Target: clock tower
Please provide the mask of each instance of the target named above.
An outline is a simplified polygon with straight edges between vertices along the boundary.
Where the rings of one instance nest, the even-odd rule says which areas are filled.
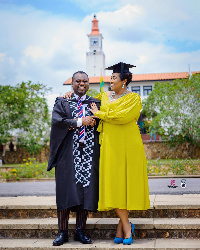
[[[94,15],[94,18],[92,22],[92,30],[90,34],[88,35],[89,41],[89,52],[86,52],[86,73],[90,76],[104,76],[105,74],[105,56],[102,50],[102,42],[103,36],[99,32],[98,24],[98,20],[96,19],[96,15]]]

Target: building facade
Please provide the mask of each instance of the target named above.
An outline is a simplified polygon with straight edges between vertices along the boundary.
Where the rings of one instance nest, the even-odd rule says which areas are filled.
[[[139,94],[142,100],[144,100],[151,92],[156,82],[172,82],[176,79],[184,79],[188,77],[189,76],[189,72],[179,72],[175,73],[164,73],[144,74],[133,74],[132,80],[128,86],[128,89],[133,92],[135,92]],[[100,76],[91,76],[89,75],[90,88],[95,89],[99,92],[100,92]],[[110,80],[111,76],[103,76],[104,83],[104,91],[106,91],[110,90]],[[70,77],[68,80],[64,82],[64,85],[70,85],[72,80]],[[198,73],[196,72],[192,72],[192,74],[194,73]]]

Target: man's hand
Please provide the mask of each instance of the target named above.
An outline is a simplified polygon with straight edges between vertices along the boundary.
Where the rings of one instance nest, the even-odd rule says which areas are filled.
[[[96,120],[94,119],[99,117],[91,116],[85,116],[87,117],[83,117],[82,120],[82,125],[88,125],[92,126],[92,127],[96,125]]]

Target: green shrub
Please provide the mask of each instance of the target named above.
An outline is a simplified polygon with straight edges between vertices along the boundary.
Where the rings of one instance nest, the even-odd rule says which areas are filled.
[[[173,175],[200,175],[200,160],[198,159],[158,159],[156,160],[148,160],[147,163],[147,167],[148,175],[156,175],[160,176]]]

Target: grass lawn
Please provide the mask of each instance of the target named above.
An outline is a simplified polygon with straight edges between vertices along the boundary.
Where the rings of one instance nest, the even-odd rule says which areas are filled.
[[[147,170],[149,176],[157,176],[180,175],[200,175],[200,159],[158,159],[154,160],[147,160]],[[18,180],[22,178],[36,178],[34,179],[50,178],[55,176],[55,169],[50,170],[52,171],[47,171],[47,162],[41,163],[37,163],[34,158],[24,159],[24,164],[6,164],[2,165],[7,168],[0,168],[0,179],[14,180]]]
[[[18,167],[22,165],[19,163],[17,164],[3,164],[3,166],[1,167],[5,168],[14,167]]]
[[[50,178],[55,176],[55,169],[50,170],[52,171],[47,171],[47,162],[41,163],[39,163],[35,161],[35,158],[29,158],[26,160],[27,159],[22,160],[25,162],[22,164],[4,164],[2,170],[0,167],[0,179],[5,179],[9,180],[10,179],[14,180],[18,180],[22,178],[34,178],[38,179],[45,178]]]

